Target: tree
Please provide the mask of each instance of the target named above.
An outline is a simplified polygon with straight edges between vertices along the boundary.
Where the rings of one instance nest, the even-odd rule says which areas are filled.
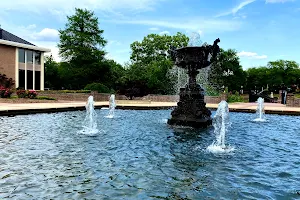
[[[172,45],[177,48],[187,46],[189,39],[187,36],[181,33],[177,33],[176,35],[172,36],[166,35],[150,34],[145,37],[141,42],[137,41],[133,42],[130,46],[132,51],[130,59],[131,59],[131,62],[127,69],[127,81],[131,83],[135,82],[142,83],[146,83],[148,88],[149,88],[149,92],[154,93],[166,94],[170,93],[171,89],[171,84],[172,80],[167,75],[169,70],[174,64],[169,55],[168,51]]]
[[[282,60],[276,60],[278,61],[273,61],[268,63],[269,73],[272,78],[270,79],[272,80],[274,85],[279,85],[283,84],[287,86],[289,86],[297,83],[300,77],[299,64],[294,61]]]
[[[59,30],[60,41],[58,45],[59,49],[59,53],[62,58],[66,61],[72,61],[81,62],[73,66],[81,66],[81,64],[90,63],[96,61],[101,60],[106,53],[101,49],[105,46],[107,42],[102,36],[104,31],[99,28],[98,23],[99,25],[98,19],[95,15],[94,12],[84,9],[75,8],[75,15],[67,17],[68,21],[64,30]]]
[[[101,78],[107,75],[110,70],[104,61],[104,57],[105,53],[102,49],[107,42],[102,36],[104,31],[99,28],[98,24],[98,19],[93,12],[85,9],[81,9],[75,8],[75,15],[69,16],[67,17],[68,21],[64,30],[59,30],[60,41],[58,45],[60,55],[63,59],[63,63],[60,64],[60,72],[61,72],[67,88],[72,89],[83,89],[87,84],[101,81]]]
[[[264,88],[268,87],[270,91],[276,92],[280,89],[283,84],[288,87],[292,86],[296,84],[299,85],[300,83],[300,70],[298,66],[300,65],[294,61],[282,60],[279,60],[275,61],[270,61],[265,67],[251,68],[247,70],[248,77],[247,80],[247,87],[250,89],[260,88]]]
[[[236,51],[232,49],[225,50],[221,49],[220,53],[212,64],[210,73],[209,74],[209,78],[210,82],[216,84],[218,89],[221,89],[223,86],[228,87],[229,92],[230,91],[239,91],[241,88],[241,86],[244,86],[246,82],[246,72],[244,72],[241,65],[240,66],[240,61]],[[226,72],[230,71],[234,74],[233,75],[229,74],[225,76],[224,71]]]
[[[187,46],[189,39],[187,36],[179,32],[175,35],[171,36],[164,34],[165,35],[151,34],[147,35],[141,42],[136,41],[131,44],[130,46],[132,51],[131,56],[130,58],[133,63],[139,63],[140,65],[144,65],[144,66],[154,61],[161,61],[166,59],[170,59],[170,55],[168,54],[168,50],[169,50],[171,46],[173,46],[177,48]]]
[[[51,55],[49,56],[45,56],[45,61],[44,65],[45,69],[45,86],[46,88],[57,89],[61,89],[60,82],[60,78],[58,72],[58,63],[54,61],[53,56]]]

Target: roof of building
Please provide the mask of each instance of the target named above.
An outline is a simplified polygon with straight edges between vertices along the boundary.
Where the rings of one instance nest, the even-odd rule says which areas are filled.
[[[14,47],[28,49],[44,52],[51,52],[51,50],[47,48],[39,47],[17,36],[5,30],[0,27],[0,44],[3,45],[13,46]]]
[[[32,45],[35,46],[35,45],[15,35],[1,28],[0,29],[0,39],[9,41],[19,43],[28,45]]]

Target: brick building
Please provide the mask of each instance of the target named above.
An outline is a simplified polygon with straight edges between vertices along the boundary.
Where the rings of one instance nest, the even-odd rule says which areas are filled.
[[[31,43],[8,32],[1,28],[0,29],[0,74],[6,74],[7,77],[15,80],[15,86],[16,88],[20,87],[25,89],[44,90],[44,52],[50,52],[50,49],[39,47]]]

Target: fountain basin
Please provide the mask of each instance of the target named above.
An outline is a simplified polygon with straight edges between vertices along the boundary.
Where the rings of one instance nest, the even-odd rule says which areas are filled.
[[[96,110],[98,118],[97,125],[100,132],[92,137],[77,133],[85,116],[85,111],[76,111],[60,113],[47,114],[25,115],[13,117],[0,117],[1,122],[0,137],[0,160],[1,164],[0,177],[0,199],[116,199],[122,197],[129,199],[171,199],[175,197],[183,199],[204,199],[208,196],[215,199],[297,199],[299,188],[299,165],[300,147],[297,143],[299,118],[291,116],[267,115],[268,123],[256,123],[251,120],[256,116],[252,113],[230,113],[232,126],[228,132],[228,143],[235,146],[236,150],[229,154],[211,154],[206,149],[215,138],[212,128],[203,130],[189,129],[171,129],[165,123],[170,114],[171,110],[147,110],[143,111],[129,110],[118,110],[118,117],[114,120],[104,118],[110,110]]]

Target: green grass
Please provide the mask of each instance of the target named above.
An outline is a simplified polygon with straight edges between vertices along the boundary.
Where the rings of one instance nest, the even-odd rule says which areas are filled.
[[[295,96],[293,97],[300,98],[300,93],[297,93],[293,95]]]
[[[55,98],[44,96],[38,96],[34,99],[45,100],[57,100]]]

